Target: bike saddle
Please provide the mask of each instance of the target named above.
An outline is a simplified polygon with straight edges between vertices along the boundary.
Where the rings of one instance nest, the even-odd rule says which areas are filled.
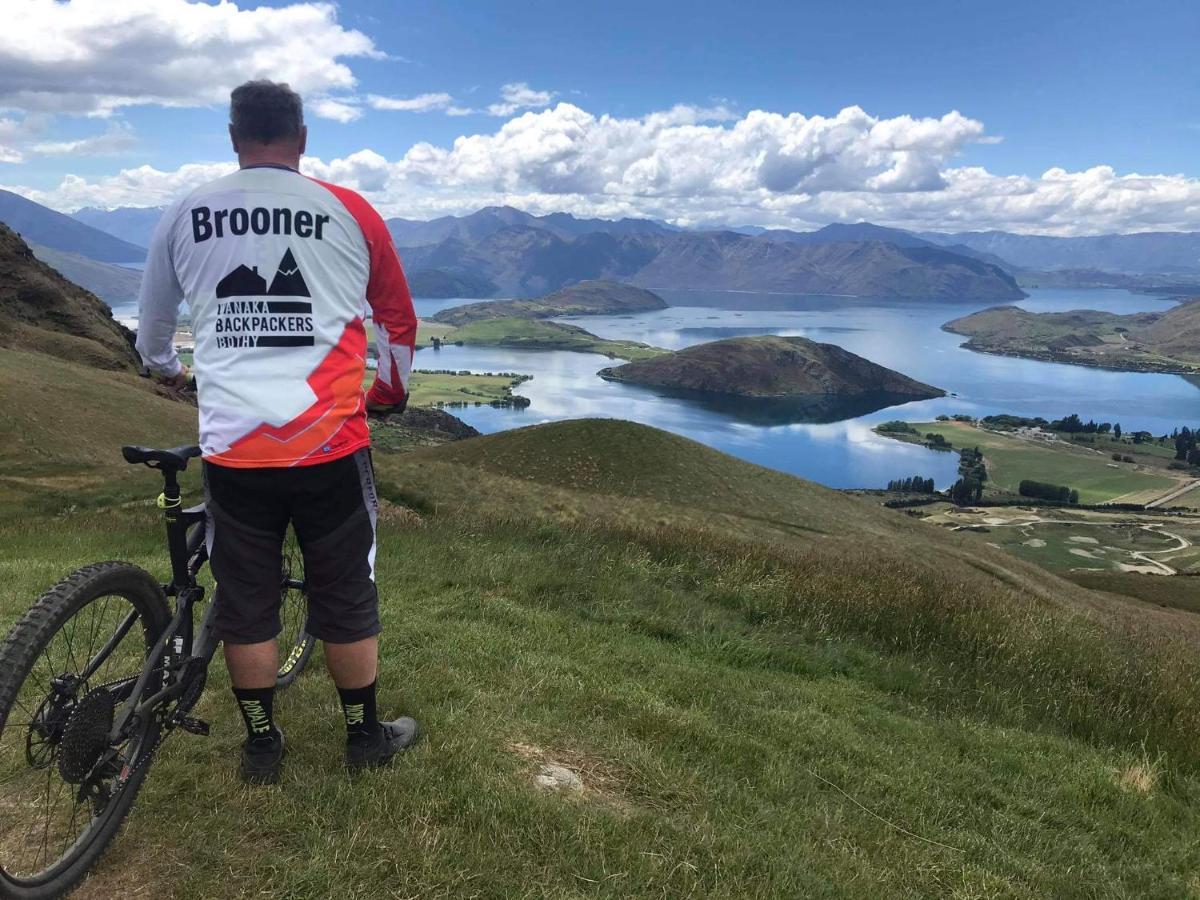
[[[133,464],[141,463],[154,468],[177,471],[186,470],[189,459],[201,456],[201,447],[194,445],[190,445],[167,449],[155,449],[137,446],[122,446],[122,455],[127,462]]]

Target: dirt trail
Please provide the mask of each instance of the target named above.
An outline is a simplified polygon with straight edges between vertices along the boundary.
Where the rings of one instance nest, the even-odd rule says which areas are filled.
[[[1142,561],[1159,570],[1162,574],[1171,575],[1177,575],[1179,571],[1159,560],[1149,558],[1165,554],[1174,554],[1189,548],[1193,545],[1189,540],[1180,535],[1165,531],[1159,526],[1150,524],[1143,526],[1145,530],[1173,539],[1179,542],[1178,546],[1156,551],[1129,551],[1130,556]]]

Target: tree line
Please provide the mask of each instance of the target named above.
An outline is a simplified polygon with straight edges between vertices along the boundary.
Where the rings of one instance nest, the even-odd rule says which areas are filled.
[[[887,491],[899,492],[933,494],[936,490],[934,479],[917,475],[902,479],[896,479],[889,481]]]

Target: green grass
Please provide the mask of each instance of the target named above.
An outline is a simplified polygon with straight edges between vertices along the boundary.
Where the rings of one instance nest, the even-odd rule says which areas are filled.
[[[423,524],[401,527],[389,505],[382,519],[378,568],[383,619],[383,710],[415,714],[426,728],[424,742],[392,769],[352,783],[337,768],[341,737],[334,692],[319,662],[277,704],[291,747],[282,786],[251,791],[235,781],[240,727],[219,661],[197,712],[215,725],[208,740],[179,734],[167,743],[127,829],[85,889],[84,896],[132,895],[152,885],[156,896],[419,897],[1181,897],[1200,890],[1200,773],[1199,630],[1172,613],[1078,587],[962,536],[639,425],[587,421],[543,426],[429,450],[377,456],[381,496],[421,511]],[[89,461],[95,468],[71,511],[36,499],[59,488],[32,483],[21,505],[0,497],[0,616],[11,622],[39,592],[80,563],[116,556],[163,572],[160,524],[152,507],[116,501],[156,493],[156,476],[92,454],[132,423],[118,419],[123,402],[151,428],[176,428],[186,412],[131,383],[114,383],[86,403],[106,402],[114,421],[77,429],[85,410],[63,391],[56,419],[28,412],[17,422],[55,440],[57,457],[26,461],[30,479]],[[545,761],[572,767],[586,783],[582,795],[544,794],[531,781]],[[0,354],[0,389],[19,377]],[[0,440],[15,440],[11,416],[0,421]]]
[[[251,791],[234,780],[240,728],[219,664],[198,712],[216,724],[212,738],[174,737],[162,755],[126,831],[90,886],[94,896],[153,879],[160,896],[208,897],[220,872],[222,895],[378,897],[382,885],[399,896],[948,896],[1182,896],[1195,874],[1200,780],[1130,743],[1107,748],[1046,724],[1019,697],[983,683],[964,695],[953,665],[853,638],[809,609],[854,600],[820,564],[782,579],[776,567],[704,546],[544,525],[450,519],[385,533],[379,558],[384,616],[384,708],[416,714],[427,730],[423,744],[393,769],[352,784],[335,768],[341,740],[332,687],[316,665],[277,705],[292,748],[281,788]],[[118,555],[161,569],[153,514],[132,510],[1,532],[4,612],[11,614],[62,571],[98,556]],[[542,759],[573,767],[590,787],[582,796],[543,795],[530,783]],[[1160,774],[1147,795],[1120,786],[1119,774],[1145,767]],[[902,578],[873,581],[902,605],[916,599]],[[1042,667],[1041,678],[1082,661],[1093,647],[1085,640],[1061,667]],[[1077,691],[1095,691],[1080,670]],[[1081,707],[1097,696],[1065,697]]]
[[[461,342],[468,345],[498,346],[542,350],[563,350],[592,353],[629,360],[643,359],[658,355],[665,351],[637,342],[602,339],[576,326],[542,320],[509,317],[477,321],[460,327],[430,324],[425,334],[442,336],[450,342]]]
[[[425,372],[417,370],[411,374],[409,383],[410,403],[416,406],[425,406],[487,403],[510,400],[513,395],[513,390],[523,379],[506,375],[466,374],[452,374],[444,372]],[[375,373],[368,373],[368,380],[373,379]]]
[[[1167,577],[1126,573],[1101,573],[1079,572],[1067,576],[1075,583],[1087,588],[1135,598],[1140,601],[1164,607],[1184,610],[1194,613],[1200,613],[1200,577],[1191,576],[1181,577]]]
[[[1166,476],[1137,470],[1132,465],[1112,463],[1111,452],[1101,453],[1083,449],[1064,442],[1047,445],[957,422],[913,423],[920,436],[930,433],[940,434],[957,449],[979,447],[985,455],[991,485],[1016,495],[1020,481],[1027,479],[1068,486],[1079,491],[1082,503],[1104,503],[1129,494],[1145,494],[1148,498],[1166,492],[1178,482]]]

